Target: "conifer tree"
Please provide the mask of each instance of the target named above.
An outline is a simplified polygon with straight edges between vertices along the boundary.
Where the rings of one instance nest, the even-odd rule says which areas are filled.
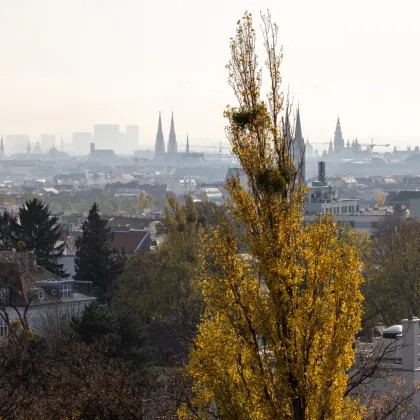
[[[16,215],[5,210],[0,216],[0,239],[1,243],[0,248],[4,250],[11,250],[15,244],[17,237],[17,232],[19,227],[17,221]]]
[[[19,210],[19,224],[16,228],[16,236],[18,241],[23,241],[27,250],[34,251],[36,256],[38,265],[61,277],[68,277],[64,269],[63,271],[63,265],[57,263],[58,258],[63,255],[65,244],[55,245],[60,238],[61,229],[57,217],[52,216],[48,206],[36,198],[25,201]]]
[[[236,37],[231,40],[231,61],[228,66],[229,80],[238,102],[237,107],[228,107],[225,114],[229,122],[227,132],[232,148],[248,178],[247,187],[242,186],[238,177],[230,179],[226,186],[231,198],[228,211],[245,226],[249,253],[241,254],[237,238],[228,224],[222,225],[204,239],[202,286],[205,304],[205,311],[190,356],[188,371],[194,382],[195,399],[178,414],[183,418],[258,419],[360,419],[356,401],[344,396],[348,379],[347,372],[352,365],[354,356],[352,345],[359,329],[362,305],[360,264],[356,250],[338,236],[335,223],[328,215],[307,226],[303,224],[304,189],[298,178],[303,158],[298,156],[290,128],[290,109],[283,101],[280,72],[281,54],[277,49],[277,28],[268,15],[262,17],[269,91],[267,100],[261,96],[262,76],[256,53],[256,37],[250,13],[238,22]]]
[[[88,219],[82,223],[82,236],[78,237],[76,241],[75,279],[93,282],[93,286],[96,287],[99,293],[107,293],[112,283],[118,276],[122,272],[125,258],[112,245],[113,237],[113,233],[106,220],[102,219],[100,214],[98,205],[95,202],[89,212]]]

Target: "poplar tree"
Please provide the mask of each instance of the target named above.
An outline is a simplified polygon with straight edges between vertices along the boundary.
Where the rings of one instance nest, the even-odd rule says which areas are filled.
[[[291,113],[281,91],[280,67],[282,52],[277,47],[277,29],[269,14],[262,16],[262,28],[266,58],[265,63],[268,76],[268,97],[264,98],[261,91],[262,75],[256,52],[256,37],[250,13],[245,13],[230,44],[229,82],[237,99],[237,106],[226,108],[225,115],[229,122],[226,133],[248,179],[247,187],[241,186],[239,178],[230,178],[226,187],[230,195],[229,212],[244,225],[248,254],[241,254],[239,241],[229,224],[223,224],[204,239],[201,285],[205,304],[205,311],[191,353],[187,370],[193,381],[194,400],[178,412],[182,418],[257,419],[356,419],[360,417],[356,402],[345,396],[348,374],[354,359],[353,341],[360,327],[362,296],[359,289],[362,282],[361,267],[356,250],[340,238],[333,220],[327,216],[306,227],[303,222],[305,189],[299,179],[303,155],[296,156],[296,149],[290,127]]]

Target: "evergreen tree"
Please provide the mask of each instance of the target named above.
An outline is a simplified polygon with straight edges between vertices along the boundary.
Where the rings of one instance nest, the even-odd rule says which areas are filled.
[[[52,216],[48,206],[36,198],[25,201],[19,210],[19,219],[20,223],[17,227],[16,234],[17,240],[25,243],[26,249],[34,251],[37,258],[37,264],[43,267],[49,271],[61,277],[68,277],[62,265],[57,263],[58,258],[63,255],[65,244],[55,246],[60,237],[61,230],[57,218]]]
[[[83,235],[76,240],[75,279],[88,281],[92,281],[95,288],[102,294],[107,293],[112,283],[123,270],[125,259],[123,255],[119,253],[115,247],[112,247],[113,233],[108,224],[107,220],[101,219],[98,206],[95,202],[89,212],[88,219],[82,223],[82,227]]]
[[[16,240],[16,236],[18,228],[17,219],[16,215],[12,214],[6,210],[0,216],[0,248],[3,250],[11,250],[15,244]]]

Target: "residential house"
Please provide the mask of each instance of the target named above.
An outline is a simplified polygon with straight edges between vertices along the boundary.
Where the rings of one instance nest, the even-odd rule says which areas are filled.
[[[27,310],[26,318],[29,328],[33,329],[35,333],[42,335],[48,328],[57,328],[60,324],[69,322],[71,317],[82,312],[86,305],[95,300],[92,291],[92,283],[88,282],[63,279],[49,272],[36,264],[36,259],[34,255],[26,252],[22,253],[9,251],[0,252],[0,341],[7,338],[9,326],[13,320],[19,320]]]
[[[364,367],[376,366],[374,381],[368,378],[365,386],[369,392],[373,391],[375,396],[380,397],[386,394],[392,396],[392,392],[403,395],[407,398],[408,414],[403,418],[420,420],[420,392],[416,391],[420,378],[420,357],[419,352],[420,340],[419,336],[420,332],[419,324],[420,320],[414,317],[410,318],[401,320],[401,325],[394,325],[384,330],[382,336],[374,339],[372,343],[356,343],[356,349],[357,359]],[[399,401],[394,396],[396,404]]]

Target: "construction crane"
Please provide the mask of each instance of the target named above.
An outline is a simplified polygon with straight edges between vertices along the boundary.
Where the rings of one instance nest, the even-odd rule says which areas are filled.
[[[197,147],[201,148],[214,149],[218,149],[218,153],[221,154],[223,153],[223,146],[221,140],[219,146],[213,145],[200,145]]]
[[[355,148],[358,149],[356,148],[363,146],[367,148],[365,149],[372,151],[374,147],[378,146],[383,147],[389,147],[390,145],[391,144],[387,144],[373,143],[373,138],[371,143],[359,143],[356,138],[356,142],[354,144]],[[317,144],[328,145],[331,143],[329,142],[311,142],[311,144]]]
[[[371,143],[358,143],[358,145],[363,146],[364,146],[372,151],[374,147],[378,146],[385,147],[389,147],[390,145],[391,144],[387,144]]]
[[[189,154],[185,153],[184,152],[183,157],[189,157],[193,158],[198,156],[200,157],[219,158],[236,158],[238,157],[230,153],[216,153],[196,152],[190,152]]]

